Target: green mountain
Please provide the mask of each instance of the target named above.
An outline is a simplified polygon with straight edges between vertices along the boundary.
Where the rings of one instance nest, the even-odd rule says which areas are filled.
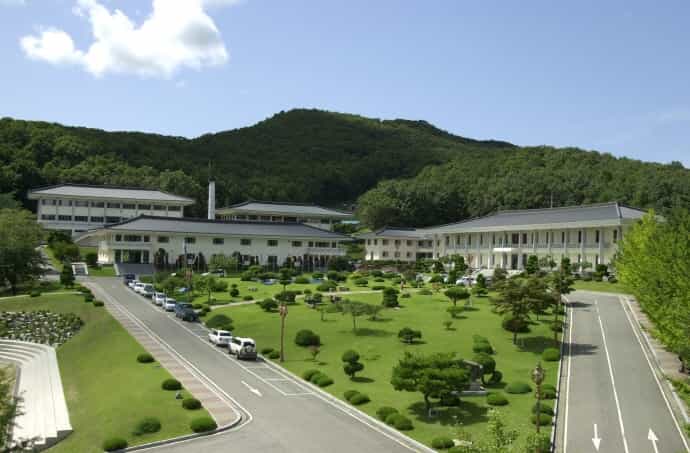
[[[386,223],[426,225],[478,215],[500,207],[535,207],[547,205],[553,191],[555,204],[618,200],[644,207],[665,209],[690,203],[689,172],[680,165],[649,164],[576,149],[522,148],[500,141],[477,141],[453,135],[422,121],[395,120],[387,121],[340,113],[301,109],[280,113],[252,126],[189,139],[134,132],[114,132],[5,118],[0,121],[0,193],[13,192],[26,205],[26,191],[32,187],[63,182],[127,185],[159,188],[199,199],[191,214],[204,214],[209,166],[217,184],[218,206],[250,198],[266,200],[312,202],[340,208],[359,199],[361,217],[374,227]]]

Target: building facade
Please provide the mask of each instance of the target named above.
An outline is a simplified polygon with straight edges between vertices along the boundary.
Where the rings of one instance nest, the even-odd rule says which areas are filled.
[[[333,226],[344,221],[351,221],[355,218],[352,213],[326,208],[320,206],[307,204],[253,201],[249,201],[215,210],[215,218],[222,220],[271,222],[286,223],[303,223],[320,228],[332,230]]]
[[[411,228],[398,228],[386,227],[373,232],[357,235],[357,237],[363,240],[365,245],[365,260],[370,261],[396,261],[413,262],[417,260],[433,258],[433,236],[424,230]]]
[[[589,262],[593,267],[599,264],[610,264],[627,229],[644,215],[644,211],[613,203],[541,209],[502,211],[483,217],[446,225],[413,230],[431,240],[432,249],[431,256],[436,259],[451,255],[462,255],[469,266],[476,269],[490,269],[498,267],[519,270],[524,268],[528,256],[548,257],[557,262],[566,256],[573,263]],[[365,241],[366,259],[377,259],[380,255],[375,245]],[[383,232],[379,239],[387,238],[389,244],[394,237]]]
[[[118,224],[104,226],[83,235],[76,242],[96,241],[98,245],[98,259],[101,264],[122,263],[134,263],[155,264],[161,267],[172,267],[197,262],[201,255],[206,263],[215,255],[235,256],[244,265],[258,264],[276,268],[289,261],[299,268],[316,269],[325,267],[331,257],[345,256],[344,243],[351,241],[350,237],[299,223],[281,223],[209,220],[203,219],[140,216]]]
[[[68,231],[75,235],[109,224],[114,224],[141,215],[151,215],[176,218],[183,218],[184,207],[195,203],[192,199],[155,190],[120,187],[63,184],[34,189],[29,192],[28,198],[37,201],[37,220],[44,228]]]

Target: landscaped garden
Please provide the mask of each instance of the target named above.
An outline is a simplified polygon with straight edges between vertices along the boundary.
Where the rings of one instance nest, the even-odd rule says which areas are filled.
[[[101,452],[107,440],[111,445],[122,445],[122,441],[134,445],[192,433],[194,420],[208,416],[207,411],[192,404],[189,409],[183,408],[183,401],[175,398],[176,392],[162,389],[162,382],[171,379],[171,375],[148,357],[144,350],[100,304],[88,295],[48,294],[30,298],[10,298],[0,301],[0,317],[12,319],[15,330],[21,324],[29,326],[22,331],[31,331],[43,321],[66,327],[65,331],[74,332],[57,350],[58,360],[71,420],[74,431],[50,450],[56,452]],[[10,316],[3,312],[23,312],[24,323],[15,315]],[[75,318],[83,322],[78,331],[73,329]],[[186,398],[191,396],[183,390],[181,395]]]

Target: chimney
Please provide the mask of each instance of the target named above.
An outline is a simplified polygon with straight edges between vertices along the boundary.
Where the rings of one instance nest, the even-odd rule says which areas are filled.
[[[208,220],[215,220],[215,181],[210,181],[208,189]]]

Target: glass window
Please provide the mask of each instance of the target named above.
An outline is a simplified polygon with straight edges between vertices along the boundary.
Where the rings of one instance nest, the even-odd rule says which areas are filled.
[[[196,242],[196,238],[194,237],[185,237],[184,242],[187,244],[194,244]]]
[[[302,247],[302,241],[292,241],[292,247]]]
[[[597,245],[600,241],[600,232],[601,231],[597,230],[595,232],[595,243],[597,243]]]
[[[321,219],[320,222],[322,224],[328,224],[330,223],[330,219]]]
[[[124,235],[124,241],[127,242],[141,242],[142,238],[140,235]]]
[[[223,245],[224,243],[224,239],[222,238],[213,238],[213,244],[216,245]]]
[[[388,239],[382,239],[382,245],[388,245],[389,241]]]
[[[101,201],[97,201],[95,202],[91,202],[91,207],[95,207],[102,208],[104,207],[105,203]]]
[[[90,219],[91,222],[96,223],[103,223],[104,221],[104,217],[100,216],[91,216]]]
[[[399,240],[395,240],[394,243],[395,246],[399,246],[401,243],[401,241]]]
[[[115,237],[115,241],[117,242],[121,242],[122,240],[122,235],[120,234],[116,234]]]
[[[244,238],[240,240],[240,244],[244,246],[250,246],[251,244],[251,239],[244,239]]]
[[[170,205],[172,206],[168,206],[168,211],[172,211],[177,212],[181,211],[181,207],[176,205]]]
[[[166,206],[162,205],[154,205],[153,208],[155,210],[164,211],[166,210]]]
[[[382,254],[383,257],[387,257],[388,256],[388,252],[387,251],[383,251]]]
[[[55,220],[55,215],[48,215],[44,214],[41,216],[42,220]]]
[[[148,242],[146,243],[150,242],[150,236],[146,235],[144,236],[143,237],[143,242]]]
[[[273,239],[269,239],[268,241],[267,239],[267,245],[270,247],[274,247],[278,246],[278,240]]]
[[[88,222],[88,216],[74,216],[74,220],[77,222]]]
[[[261,216],[260,219],[262,221],[270,221],[271,219],[271,217],[269,216]],[[243,218],[244,218],[244,216],[240,216]],[[240,217],[239,215],[238,218]]]
[[[165,236],[158,236],[157,239],[158,242],[161,243],[169,243],[169,237]]]
[[[138,207],[139,210],[149,210],[151,209],[151,205],[149,204],[139,204]]]
[[[248,220],[250,220],[254,221],[258,220],[258,216],[256,215],[249,215],[247,216]]]
[[[371,239],[367,239],[367,245],[371,245]]]
[[[74,206],[77,207],[88,207],[89,203],[88,201],[82,200],[75,200],[74,202]]]
[[[108,202],[107,205],[108,208],[120,208],[120,203]]]
[[[527,244],[527,234],[525,233],[523,233],[522,238],[522,244]]]
[[[122,208],[125,209],[135,209],[136,207],[136,205],[131,203],[124,203],[126,204],[122,204]]]
[[[276,222],[281,222],[283,221],[283,217],[281,216],[272,216],[271,219],[271,221]]]
[[[332,242],[331,244],[331,248],[337,248],[337,244],[336,242]]]
[[[578,243],[582,243],[582,231],[580,231],[582,230],[578,231]]]
[[[613,230],[613,243],[617,243],[618,237],[618,230]]]
[[[110,224],[113,223],[118,223],[122,220],[121,219],[120,217],[112,217],[108,216],[107,218],[106,216],[106,223]]]
[[[313,241],[309,241],[308,246],[310,247],[314,247],[314,243]]]
[[[378,243],[378,239],[374,239],[373,242],[374,240],[374,245],[377,245]]]
[[[72,220],[72,216],[70,215],[58,215],[58,220],[61,221],[70,221]]]
[[[411,252],[407,251],[409,252],[406,252],[406,257],[409,258],[411,257]]]
[[[413,241],[411,240],[406,240],[406,244],[407,246],[411,246],[413,245]]]

